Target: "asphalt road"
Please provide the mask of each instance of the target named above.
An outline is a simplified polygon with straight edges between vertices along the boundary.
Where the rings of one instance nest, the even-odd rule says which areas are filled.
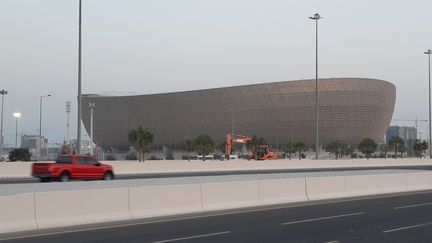
[[[249,170],[227,171],[219,171],[197,172],[183,172],[161,173],[154,173],[130,174],[116,175],[116,179],[135,179],[158,178],[171,178],[182,177],[205,176],[230,175],[259,174],[289,173],[316,172],[346,171],[367,170],[374,170],[393,169],[416,170],[432,170],[432,166],[423,165],[419,166],[417,165],[413,166],[407,165],[405,166],[382,166],[360,167],[329,168],[318,168],[296,169],[274,170]],[[32,183],[36,183],[40,182],[36,179],[31,177],[27,177],[23,178],[6,178],[0,179],[0,184],[13,184]]]
[[[227,242],[320,242],[431,242],[432,236],[432,191],[411,194],[397,195],[378,198],[361,199],[330,202],[322,202],[308,203],[301,205],[286,205],[270,208],[258,208],[245,210],[241,212],[221,212],[210,215],[192,215],[187,217],[148,221],[132,221],[70,229],[64,229],[52,231],[42,231],[17,235],[6,235],[0,236],[0,242],[10,242],[21,243],[28,242],[61,243],[75,242],[79,243],[92,242]],[[8,236],[10,240],[1,240]]]

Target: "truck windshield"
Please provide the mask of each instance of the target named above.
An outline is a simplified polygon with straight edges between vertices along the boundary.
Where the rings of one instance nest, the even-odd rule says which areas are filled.
[[[71,157],[65,156],[59,156],[58,158],[57,156],[56,163],[65,164],[71,164],[72,162]]]

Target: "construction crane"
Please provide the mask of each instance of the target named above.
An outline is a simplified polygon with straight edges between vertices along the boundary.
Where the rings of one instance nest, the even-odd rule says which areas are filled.
[[[403,121],[414,122],[414,124],[417,131],[418,129],[418,122],[428,122],[428,120],[421,119],[417,119],[417,116],[416,119],[391,119],[394,121]]]

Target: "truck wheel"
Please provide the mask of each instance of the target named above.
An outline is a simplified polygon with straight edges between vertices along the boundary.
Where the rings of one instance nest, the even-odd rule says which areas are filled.
[[[114,176],[112,172],[106,172],[104,175],[103,179],[106,180],[113,180],[114,178]]]
[[[60,177],[60,179],[59,177],[60,182],[66,182],[70,180],[70,176],[69,173],[65,172],[63,172]]]

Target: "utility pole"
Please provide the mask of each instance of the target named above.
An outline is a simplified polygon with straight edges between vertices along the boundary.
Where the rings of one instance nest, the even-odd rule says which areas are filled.
[[[316,159],[318,159],[319,151],[319,115],[318,96],[318,20],[322,18],[318,13],[315,13],[313,17],[309,17],[310,19],[315,20],[316,24],[316,64],[316,68],[315,87],[315,91],[316,119],[316,142],[315,146],[316,154]]]
[[[93,155],[93,120],[95,109],[95,103],[89,103],[90,115],[90,155]]]
[[[71,107],[71,103],[70,101],[66,101],[66,105],[67,121],[66,128],[67,128],[66,145],[70,146],[70,119]]]
[[[4,94],[5,96],[8,92],[5,90],[1,90],[0,93],[2,96],[1,114],[0,127],[0,157],[3,153],[3,117],[4,101]]]
[[[423,53],[428,55],[428,59],[429,81],[429,90],[428,88],[429,94],[429,130],[429,156],[431,160],[432,158],[431,140],[432,139],[431,132],[431,72],[430,55],[432,54],[432,50],[429,49]]]
[[[78,115],[77,124],[77,138],[76,145],[77,149],[76,153],[80,155],[81,149],[81,40],[81,36],[82,12],[81,10],[82,6],[82,0],[79,0],[79,26],[78,47],[78,98],[77,96],[78,102],[78,106],[77,111]]]

